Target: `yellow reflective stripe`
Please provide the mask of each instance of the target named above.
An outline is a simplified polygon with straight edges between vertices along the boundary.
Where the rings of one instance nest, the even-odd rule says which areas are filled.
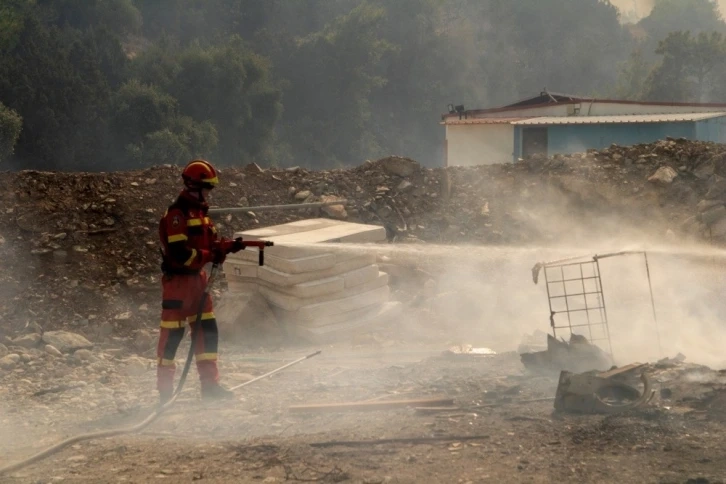
[[[199,354],[195,355],[196,361],[204,361],[217,360],[218,354],[216,353],[201,353],[203,354]]]
[[[171,243],[188,240],[187,236],[183,234],[177,234],[168,237],[168,242]]]
[[[160,366],[175,366],[175,360],[166,359],[158,358],[157,360],[157,364]]]
[[[217,185],[219,182],[218,177],[214,176],[216,177],[209,179],[204,179],[203,181],[212,185]]]
[[[189,258],[184,264],[186,266],[190,266],[197,256],[197,250],[195,249],[190,249],[192,250],[192,254]]]
[[[210,218],[205,216],[203,220],[205,224],[210,224],[212,223]]]
[[[181,327],[183,327],[183,321],[164,321],[162,320],[160,324],[161,329],[162,328],[171,329],[177,329]]]
[[[198,226],[202,225],[202,219],[198,218],[194,218],[196,219],[187,219],[187,226]]]
[[[207,313],[202,313],[201,320],[206,320],[215,319],[215,317],[214,312],[205,312]],[[189,316],[188,319],[189,322],[195,322],[196,320],[196,315],[192,316]]]

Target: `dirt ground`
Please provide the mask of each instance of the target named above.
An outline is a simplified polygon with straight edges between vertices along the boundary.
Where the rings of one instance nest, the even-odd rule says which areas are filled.
[[[195,370],[177,404],[140,434],[79,443],[1,480],[10,484],[69,482],[258,482],[465,483],[469,482],[706,483],[726,482],[726,463],[722,457],[726,442],[726,391],[726,374],[694,365],[658,370],[655,401],[648,408],[615,416],[554,414],[552,401],[557,385],[557,373],[533,375],[524,368],[516,352],[468,358],[446,356],[441,347],[364,345],[358,347],[290,348],[274,353],[252,354],[226,349],[221,366],[225,382],[232,387],[321,348],[323,353],[237,391],[236,401],[204,403],[199,400]],[[126,378],[131,397],[112,414],[102,405],[94,405],[86,387],[46,394],[15,403],[10,393],[1,406],[15,409],[0,415],[1,445],[0,466],[9,464],[74,434],[134,424],[150,413],[154,400],[154,369],[150,366],[140,377]],[[420,413],[412,407],[363,411],[302,412],[290,410],[290,405],[441,397],[453,398],[455,408],[437,413]],[[413,439],[421,441],[374,442],[381,439]],[[684,382],[695,382],[699,387],[688,387]]]

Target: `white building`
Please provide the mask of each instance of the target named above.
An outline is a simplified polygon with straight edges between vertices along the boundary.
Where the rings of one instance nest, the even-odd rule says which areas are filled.
[[[541,94],[500,108],[464,110],[463,106],[451,107],[448,113],[441,116],[446,131],[445,166],[466,166],[512,162],[532,155],[582,152],[588,149],[600,149],[616,144],[624,146],[651,142],[669,137],[726,143],[726,104],[700,104],[588,99],[575,96],[543,92]]]

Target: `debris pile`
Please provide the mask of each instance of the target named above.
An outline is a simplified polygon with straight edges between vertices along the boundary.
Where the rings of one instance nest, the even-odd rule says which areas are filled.
[[[213,193],[212,205],[222,208],[311,202],[338,199],[349,199],[349,206],[293,211],[245,212],[215,217],[222,234],[229,236],[236,232],[319,216],[385,226],[388,241],[426,243],[520,244],[555,240],[558,236],[572,239],[577,225],[590,236],[607,229],[608,216],[617,217],[619,226],[659,235],[679,234],[720,243],[726,240],[726,147],[712,143],[666,140],[655,143],[549,158],[532,158],[516,164],[428,169],[407,158],[388,157],[349,169],[310,171],[303,168],[263,169],[256,165],[222,170],[221,186]],[[67,328],[93,338],[130,334],[138,328],[156,326],[159,290],[158,220],[180,187],[179,167],[166,165],[139,171],[107,173],[57,173],[30,171],[7,173],[0,181],[3,205],[0,216],[0,254],[5,262],[0,270],[4,290],[0,294],[1,336],[26,333],[28,325],[38,324],[45,330]],[[565,214],[572,219],[565,234],[558,222]]]
[[[572,333],[569,343],[559,340],[547,333],[547,349],[542,351],[521,353],[520,357],[523,364],[527,369],[537,372],[544,372],[565,370],[573,372],[583,372],[595,370],[605,371],[612,366],[612,361],[608,354],[597,346],[588,342],[584,337]]]

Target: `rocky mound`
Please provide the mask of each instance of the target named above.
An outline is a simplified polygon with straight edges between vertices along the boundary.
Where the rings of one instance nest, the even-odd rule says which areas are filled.
[[[726,236],[726,145],[670,139],[647,145],[617,147],[569,156],[534,158],[515,164],[443,169],[422,169],[415,161],[395,156],[367,162],[355,168],[313,172],[298,168],[262,170],[255,165],[222,171],[220,187],[214,192],[212,206],[229,207],[301,203],[342,198],[352,201],[349,206],[291,211],[244,212],[215,217],[223,235],[232,235],[234,231],[282,223],[313,216],[326,216],[385,226],[392,242],[507,244],[539,243],[612,233],[614,227],[640,234],[686,236],[721,243]],[[157,223],[180,187],[179,166],[162,166],[140,171],[105,173],[56,173],[29,171],[5,174],[0,181],[3,208],[0,212],[0,254],[5,262],[0,268],[0,316],[0,338],[22,332],[67,328],[93,338],[130,334],[141,327],[156,327],[159,301]]]

